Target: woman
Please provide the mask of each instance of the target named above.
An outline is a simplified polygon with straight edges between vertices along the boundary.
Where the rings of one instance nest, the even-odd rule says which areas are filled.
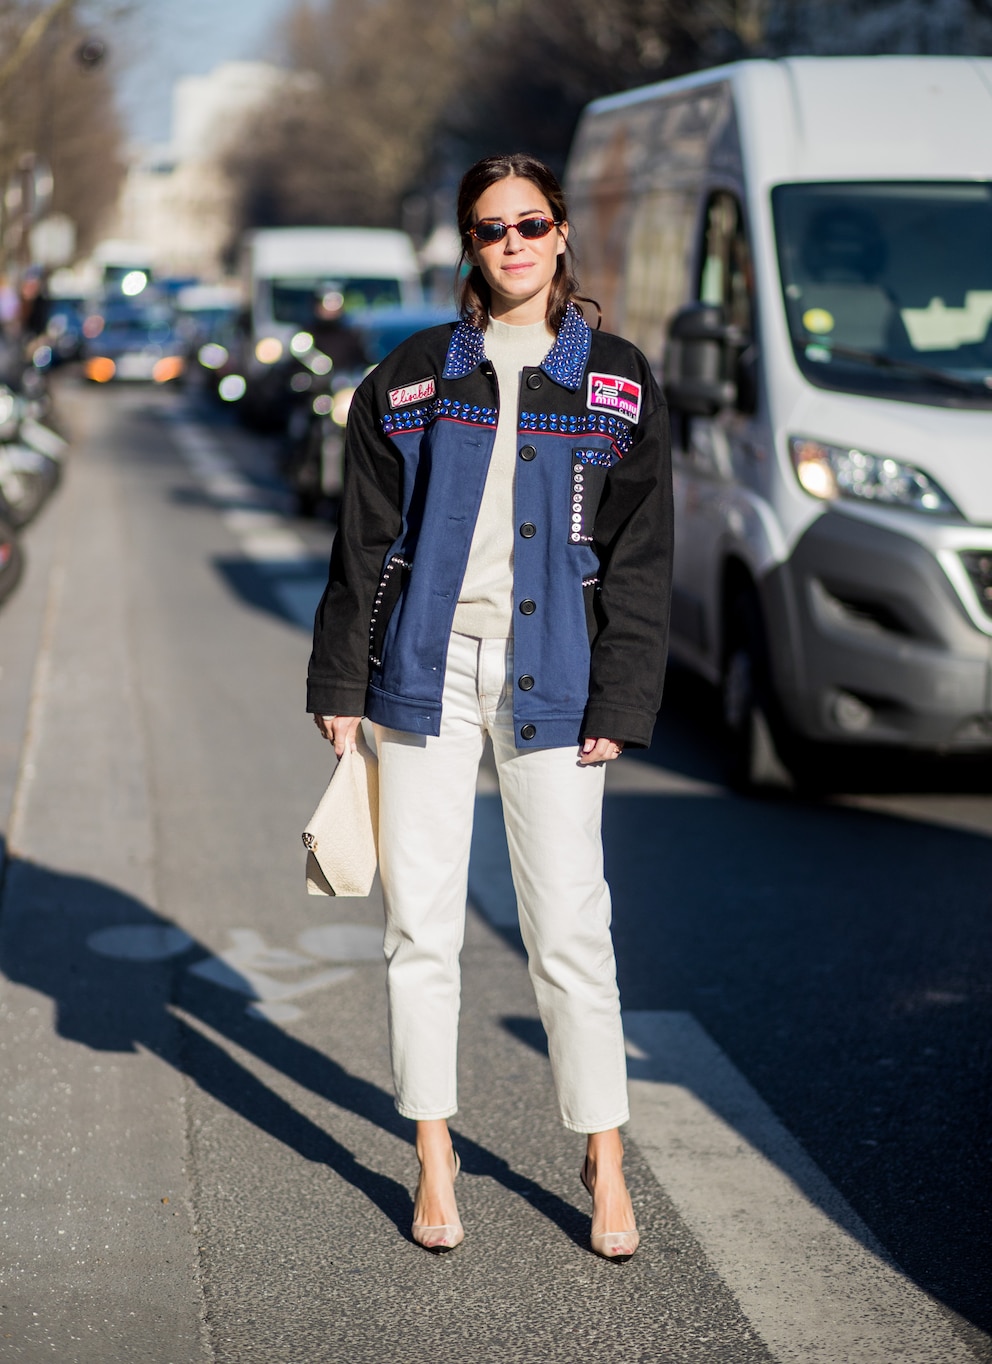
[[[591,1249],[609,1258],[627,1259],[638,1246],[634,1215],[623,1177],[620,1126],[628,1117],[624,1050],[600,836],[605,766],[628,745],[647,746],[660,700],[666,647],[672,534],[670,463],[664,407],[646,361],[627,341],[591,330],[576,305],[563,192],[549,168],[528,155],[489,157],[467,171],[459,191],[458,218],[466,263],[459,322],[418,333],[386,358],[358,388],[349,417],[342,517],[315,629],[307,708],[340,757],[364,714],[375,724],[380,774],[380,865],[386,912],[385,944],[392,1061],[398,1111],[415,1120],[419,1174],[412,1237],[430,1251],[450,1250],[464,1238],[452,1184],[459,1168],[446,1121],[455,1111],[459,970],[475,782],[487,732],[493,741],[523,938],[565,1126],[588,1137],[581,1177],[593,1200]]]

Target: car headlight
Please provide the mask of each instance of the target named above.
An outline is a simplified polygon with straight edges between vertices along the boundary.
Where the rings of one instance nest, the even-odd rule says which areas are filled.
[[[277,337],[262,337],[255,346],[255,356],[260,363],[268,365],[276,364],[282,357],[284,349],[282,342]]]
[[[230,354],[225,347],[215,342],[207,342],[198,350],[197,357],[199,362],[205,369],[216,370],[222,367],[227,361]]]
[[[332,420],[338,425],[342,427],[347,425],[350,409],[355,392],[354,387],[348,387],[340,390],[334,395],[331,410]]]
[[[961,515],[953,501],[931,477],[917,468],[892,458],[870,454],[856,448],[842,447],[803,437],[790,437],[789,450],[798,480],[805,491],[822,500],[857,499],[937,515]]]

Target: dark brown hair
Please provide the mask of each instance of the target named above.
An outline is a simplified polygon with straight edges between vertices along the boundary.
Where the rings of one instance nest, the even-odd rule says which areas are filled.
[[[467,262],[471,268],[459,286],[459,306],[461,316],[482,330],[487,326],[491,305],[491,291],[480,269],[471,259],[472,239],[468,231],[474,224],[474,209],[481,195],[491,186],[504,178],[515,177],[529,181],[539,190],[549,205],[552,218],[561,223],[567,222],[567,207],[562,187],[549,167],[536,158],[523,152],[482,158],[465,173],[460,183],[457,201],[457,220],[462,246],[459,269]],[[559,256],[548,302],[547,322],[555,332],[560,328],[569,303],[580,298],[577,279],[574,274],[574,254],[567,240],[565,252]]]

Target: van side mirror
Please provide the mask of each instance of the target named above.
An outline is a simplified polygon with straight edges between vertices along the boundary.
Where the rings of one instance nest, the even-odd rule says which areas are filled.
[[[690,415],[711,416],[726,408],[739,407],[753,412],[756,385],[754,373],[747,374],[748,382],[741,384],[741,359],[748,352],[754,362],[752,342],[738,328],[727,323],[722,307],[694,302],[678,310],[670,323],[664,363],[663,386],[669,406]]]

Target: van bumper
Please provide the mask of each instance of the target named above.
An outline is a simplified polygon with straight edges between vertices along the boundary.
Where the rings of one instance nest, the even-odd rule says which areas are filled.
[[[765,601],[772,669],[786,717],[798,732],[815,739],[849,743],[888,744],[928,750],[992,750],[992,636],[977,629],[931,548],[909,536],[831,509],[808,528],[789,560],[766,581]],[[987,531],[975,535],[979,546],[990,538]]]

